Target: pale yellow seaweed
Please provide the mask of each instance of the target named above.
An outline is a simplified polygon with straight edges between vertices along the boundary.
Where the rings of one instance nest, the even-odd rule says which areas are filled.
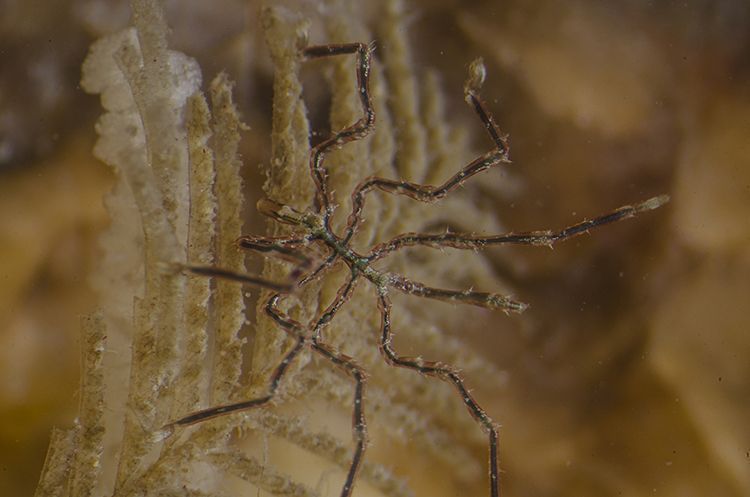
[[[83,337],[81,367],[81,386],[78,417],[76,425],[75,444],[75,458],[72,469],[71,488],[71,496],[84,497],[93,495],[97,479],[101,470],[101,456],[103,451],[104,425],[104,380],[102,364],[105,347],[106,330],[101,313],[83,318],[82,329]]]
[[[281,474],[254,458],[237,451],[212,453],[206,459],[217,467],[246,481],[274,495],[288,497],[319,497],[318,493],[313,489],[293,481],[289,476]]]
[[[246,128],[241,122],[231,94],[231,83],[223,72],[213,80],[210,89],[214,120],[212,124],[213,134],[212,144],[215,151],[217,214],[217,263],[220,267],[239,272],[244,271],[244,255],[237,249],[236,241],[242,233],[243,189],[240,173],[241,162],[238,156],[239,132]],[[238,334],[244,322],[245,305],[241,286],[228,281],[217,281],[217,326],[215,332],[211,388],[211,400],[214,404],[228,402],[241,371],[243,341]]]
[[[74,444],[75,431],[73,429],[67,430],[53,428],[51,434],[50,443],[38,485],[35,492],[35,497],[67,497],[69,493],[68,483],[75,449]]]

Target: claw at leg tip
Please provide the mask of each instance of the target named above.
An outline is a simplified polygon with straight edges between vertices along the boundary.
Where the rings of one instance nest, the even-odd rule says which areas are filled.
[[[658,208],[670,201],[669,195],[664,194],[652,198],[645,201],[640,205],[638,210],[643,210],[641,211],[649,210],[653,210]]]
[[[151,438],[154,443],[160,442],[168,438],[174,434],[174,423],[169,424],[165,425],[160,429],[154,432]]]

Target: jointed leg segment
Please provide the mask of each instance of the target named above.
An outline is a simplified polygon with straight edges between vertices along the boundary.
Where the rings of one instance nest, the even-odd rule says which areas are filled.
[[[522,312],[527,308],[527,304],[513,300],[508,297],[496,293],[478,292],[467,290],[459,291],[435,288],[426,286],[421,283],[410,280],[400,275],[391,275],[389,281],[389,285],[400,291],[411,295],[449,302],[467,304],[492,309],[499,309],[508,312]]]
[[[348,218],[344,242],[348,243],[354,235],[362,219],[366,194],[371,191],[377,189],[387,193],[403,195],[422,202],[431,202],[439,200],[458,187],[471,177],[494,166],[504,163],[510,163],[508,142],[506,137],[502,135],[494,119],[479,95],[479,88],[483,80],[483,76],[476,76],[482,66],[476,62],[472,64],[473,78],[466,84],[465,91],[466,101],[471,105],[484,125],[492,141],[495,145],[494,149],[471,162],[442,184],[438,186],[426,185],[377,177],[367,178],[358,185],[352,194],[352,209]]]
[[[263,254],[274,255],[279,258],[284,260],[302,265],[309,265],[310,259],[299,250],[311,241],[309,237],[292,238],[282,237],[267,237],[248,235],[238,238],[237,243],[240,248],[257,252]]]
[[[441,199],[461,185],[472,176],[499,164],[509,162],[505,152],[497,151],[492,151],[474,160],[440,186],[423,185],[404,181],[400,181],[377,177],[368,178],[358,185],[352,195],[352,210],[348,218],[344,241],[348,242],[353,236],[362,220],[362,213],[364,209],[366,194],[376,189],[387,193],[403,195],[422,202],[433,202]]]
[[[315,146],[311,152],[309,165],[312,178],[316,187],[315,208],[317,212],[323,212],[326,227],[328,224],[332,202],[331,193],[328,186],[328,172],[322,164],[326,154],[331,149],[339,148],[347,143],[364,138],[373,129],[375,121],[375,113],[373,108],[369,90],[369,75],[374,44],[354,43],[347,44],[336,44],[313,46],[304,49],[302,53],[306,59],[310,59],[349,54],[357,54],[358,58],[357,67],[357,83],[364,116],[350,126],[338,132],[333,136]]]
[[[357,364],[353,358],[341,353],[321,340],[322,329],[327,326],[346,301],[351,297],[358,275],[354,271],[351,277],[339,290],[337,296],[324,312],[315,325],[312,335],[312,345],[313,349],[323,355],[353,378],[355,382],[354,402],[352,418],[352,429],[355,442],[355,451],[341,493],[341,497],[349,497],[353,489],[357,475],[360,469],[367,446],[367,427],[364,410],[364,401],[365,387],[367,375],[363,368]]]
[[[585,233],[592,229],[629,218],[646,211],[656,209],[668,201],[668,196],[662,195],[632,206],[624,206],[608,213],[589,220],[585,220],[558,231],[546,230],[488,236],[481,236],[464,233],[445,233],[437,234],[415,233],[405,233],[374,247],[368,255],[369,261],[375,261],[384,257],[395,251],[408,247],[420,245],[436,248],[448,248],[478,250],[490,246],[509,244],[516,244],[552,247],[554,244]]]
[[[398,355],[391,346],[392,339],[391,318],[390,320],[391,303],[386,291],[379,291],[378,306],[381,313],[381,333],[379,348],[387,363],[394,366],[410,369],[429,376],[437,377],[454,385],[471,415],[482,427],[489,436],[489,456],[490,496],[499,497],[499,491],[498,446],[497,448],[498,436],[497,427],[467,389],[462,378],[455,368],[440,362],[426,361],[420,358],[407,357]]]
[[[186,265],[181,265],[183,269],[191,273],[202,276],[219,278],[256,286],[278,292],[290,292],[294,286],[291,282],[286,284],[274,282],[269,280],[244,273],[237,272],[221,268],[210,266]]]
[[[311,259],[298,250],[310,241],[308,237],[294,238],[279,237],[275,238],[252,236],[242,236],[237,241],[239,247],[244,249],[258,252],[265,255],[271,255],[283,260],[295,263],[295,270],[290,274],[288,283],[279,283],[260,277],[212,266],[186,265],[180,266],[185,270],[194,274],[209,277],[216,277],[256,286],[278,292],[289,292],[293,290],[297,279],[311,264]]]

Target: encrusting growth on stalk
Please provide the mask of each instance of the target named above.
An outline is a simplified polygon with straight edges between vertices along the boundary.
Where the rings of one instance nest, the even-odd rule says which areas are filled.
[[[368,443],[365,398],[367,374],[354,358],[342,353],[325,340],[324,330],[351,297],[356,285],[365,279],[375,287],[381,319],[379,350],[388,364],[438,378],[453,386],[472,417],[487,435],[490,497],[499,497],[498,427],[471,394],[457,368],[448,364],[399,355],[392,347],[391,301],[389,296],[391,289],[410,295],[512,312],[523,312],[527,305],[497,293],[433,288],[399,274],[377,270],[372,263],[402,249],[417,245],[433,247],[476,250],[495,245],[514,244],[550,246],[603,225],[622,220],[659,207],[669,199],[663,195],[632,206],[626,206],[558,231],[549,230],[486,236],[463,233],[404,233],[376,246],[363,255],[352,248],[352,240],[362,223],[367,195],[375,191],[408,197],[421,202],[434,202],[444,198],[473,176],[493,167],[509,163],[509,143],[479,95],[486,71],[480,59],[472,63],[464,91],[467,103],[473,108],[489,135],[494,148],[469,163],[442,183],[436,186],[374,176],[365,179],[353,189],[351,210],[341,235],[332,228],[331,218],[336,208],[333,191],[329,184],[329,171],[325,165],[327,153],[368,136],[374,130],[376,118],[370,88],[370,75],[374,45],[363,43],[338,43],[301,48],[300,56],[305,60],[350,55],[356,56],[357,89],[362,115],[357,121],[313,147],[309,155],[309,171],[315,187],[314,199],[309,210],[303,212],[270,200],[260,201],[258,210],[279,223],[291,226],[294,234],[286,237],[243,236],[237,240],[239,247],[293,264],[288,281],[280,283],[222,267],[182,265],[184,272],[239,282],[271,290],[273,294],[265,301],[264,312],[293,342],[273,371],[264,394],[253,399],[209,408],[173,421],[163,428],[167,435],[178,427],[191,425],[214,418],[272,403],[292,363],[306,347],[342,370],[354,384],[352,435],[355,446],[340,496],[347,497],[352,494]],[[290,295],[298,292],[316,278],[340,263],[347,265],[350,275],[327,307],[310,321],[304,324],[290,317],[280,305]],[[324,261],[314,265],[321,248],[325,254]]]

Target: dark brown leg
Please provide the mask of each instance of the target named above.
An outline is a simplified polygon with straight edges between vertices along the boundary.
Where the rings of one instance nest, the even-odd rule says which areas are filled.
[[[316,187],[315,208],[317,212],[322,212],[327,226],[333,203],[328,185],[328,173],[323,164],[325,156],[329,150],[339,148],[347,143],[361,139],[368,135],[374,126],[375,116],[369,90],[369,78],[372,54],[374,48],[374,44],[356,43],[332,44],[307,47],[301,54],[307,59],[311,59],[341,55],[357,54],[357,84],[364,116],[350,126],[338,132],[333,136],[315,146],[311,152],[309,165],[312,178]]]
[[[462,378],[455,368],[440,362],[425,361],[420,358],[415,358],[400,356],[391,348],[392,335],[390,315],[391,305],[390,300],[385,291],[381,291],[379,295],[378,306],[381,313],[381,335],[379,345],[380,350],[388,364],[413,370],[429,376],[437,377],[454,385],[462,400],[472,416],[481,426],[488,435],[489,457],[490,492],[491,497],[499,497],[498,441],[498,428],[474,398],[466,387]]]
[[[613,211],[590,220],[585,220],[558,231],[546,230],[488,236],[480,236],[464,233],[444,233],[440,234],[406,233],[398,236],[373,248],[368,257],[370,261],[377,260],[397,250],[407,247],[418,245],[436,248],[449,248],[479,250],[489,246],[508,244],[519,244],[551,247],[557,243],[590,231],[601,226],[633,217],[641,213],[658,208],[669,200],[668,196],[662,195],[632,206],[623,206]]]
[[[355,446],[355,451],[341,493],[341,497],[350,497],[355,483],[356,478],[362,464],[367,445],[367,428],[364,407],[364,393],[367,376],[363,368],[356,363],[353,358],[339,352],[322,341],[322,330],[330,322],[346,301],[351,297],[357,278],[357,274],[353,273],[351,278],[340,288],[336,297],[316,323],[312,335],[312,348],[323,355],[353,378],[355,382],[355,390],[353,406],[352,429]]]
[[[484,78],[484,68],[478,60],[472,65],[469,79],[465,86],[465,95],[467,103],[472,106],[483,124],[495,146],[493,150],[479,157],[463,168],[441,185],[437,186],[419,184],[377,177],[371,177],[364,180],[357,186],[352,194],[352,210],[348,218],[346,232],[344,236],[344,243],[348,243],[354,235],[362,219],[366,194],[376,189],[387,193],[403,195],[422,202],[433,202],[439,200],[458,187],[471,177],[494,166],[504,163],[510,163],[508,142],[506,137],[502,135],[494,119],[479,95],[479,90]]]
[[[410,280],[400,275],[392,275],[388,284],[399,291],[412,295],[449,302],[467,304],[494,310],[498,309],[506,312],[523,312],[529,305],[516,301],[506,296],[494,293],[478,292],[468,290],[464,291],[451,290],[435,288],[426,286],[421,283]]]

